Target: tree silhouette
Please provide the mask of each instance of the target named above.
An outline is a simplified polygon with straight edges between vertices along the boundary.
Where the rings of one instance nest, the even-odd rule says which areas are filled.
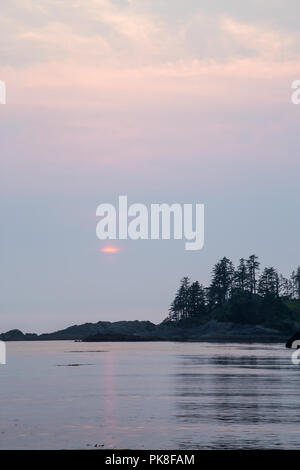
[[[211,284],[206,288],[197,281],[191,283],[189,277],[183,277],[169,310],[169,314],[165,321],[184,322],[188,320],[199,322],[212,318],[242,322],[271,324],[272,313],[277,323],[281,313],[286,316],[291,310],[295,316],[299,307],[299,320],[297,316],[293,318],[300,323],[300,307],[295,306],[295,302],[300,299],[300,265],[288,279],[278,272],[274,267],[268,267],[263,270],[260,276],[258,276],[260,264],[257,255],[252,255],[247,259],[241,258],[236,270],[230,258],[224,257],[215,264],[212,270]],[[291,318],[286,318],[284,324],[291,324]]]
[[[234,268],[233,264],[230,259],[224,257],[214,266],[212,280],[210,288],[210,301],[215,305],[223,305],[230,296],[231,291],[234,277]]]
[[[279,276],[275,269],[272,267],[268,268],[265,268],[259,280],[258,289],[259,294],[263,297],[279,297],[279,287],[280,285],[279,280]]]
[[[295,272],[295,270],[292,274],[293,295],[296,299],[300,299],[300,265]]]
[[[243,292],[248,289],[250,289],[250,286],[248,269],[246,260],[242,257],[239,262],[239,264],[235,272],[234,277],[234,288],[238,290]]]
[[[188,317],[191,318],[198,319],[205,315],[206,310],[205,291],[202,285],[200,285],[198,281],[194,281],[189,288],[188,297]]]
[[[188,303],[189,293],[190,281],[188,277],[184,277],[181,279],[181,283],[174,300],[171,305],[169,310],[171,318],[176,321],[188,318]]]
[[[257,277],[257,273],[259,270],[260,263],[258,261],[258,257],[255,255],[251,255],[247,261],[248,281],[251,294],[256,294]]]

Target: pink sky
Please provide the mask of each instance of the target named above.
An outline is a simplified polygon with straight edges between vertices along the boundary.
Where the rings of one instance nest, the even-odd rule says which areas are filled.
[[[273,8],[253,2],[228,2],[225,10],[216,2],[146,1],[72,0],[68,2],[13,0],[2,7],[0,18],[1,43],[0,78],[7,84],[7,105],[0,107],[2,169],[1,176],[4,234],[4,280],[6,293],[2,302],[3,328],[54,329],[74,322],[127,319],[162,320],[180,277],[187,274],[204,282],[208,280],[211,266],[219,256],[231,256],[236,260],[255,251],[271,265],[277,258],[285,272],[297,265],[299,224],[295,218],[299,208],[299,134],[300,108],[291,104],[291,84],[300,74],[300,34],[295,21],[298,11],[297,2],[291,1],[289,10],[281,0]],[[115,201],[119,194],[127,194],[131,202],[204,202],[207,207],[207,232],[205,249],[193,258],[184,253],[181,245],[129,245],[123,248],[117,261],[105,261],[95,234],[97,204]]]

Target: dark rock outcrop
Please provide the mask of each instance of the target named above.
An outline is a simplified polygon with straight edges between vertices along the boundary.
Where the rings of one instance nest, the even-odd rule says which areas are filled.
[[[276,330],[256,325],[250,325],[227,322],[222,322],[215,320],[210,320],[203,324],[191,324],[179,325],[172,322],[164,322],[157,325],[148,321],[131,321],[107,322],[87,323],[80,325],[74,325],[62,330],[51,333],[38,335],[34,334],[24,334],[19,330],[13,330],[0,335],[0,339],[7,341],[66,340],[99,341],[234,341],[263,341],[267,342],[274,341],[286,341],[286,339]]]
[[[14,329],[2,334],[0,334],[0,340],[5,341],[23,341],[30,340],[30,341],[38,339],[38,335],[33,333],[29,333],[25,334],[21,331],[17,329]]]
[[[300,336],[300,332],[297,332],[287,341],[286,346],[288,348],[296,348],[296,349],[300,347]],[[299,345],[295,344],[294,345],[292,344],[296,341],[298,341],[299,343]]]
[[[63,340],[84,339],[87,337],[99,334],[100,335],[120,334],[127,335],[135,335],[135,334],[148,336],[155,332],[157,326],[149,321],[126,321],[112,322],[100,321],[96,323],[87,323],[80,325],[74,325],[63,330],[61,330],[48,334],[43,334],[39,336],[39,340]]]

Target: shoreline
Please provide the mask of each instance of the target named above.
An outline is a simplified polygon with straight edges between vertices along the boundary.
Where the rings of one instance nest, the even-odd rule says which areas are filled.
[[[287,340],[287,336],[281,337],[252,337],[230,336],[223,336],[221,337],[211,337],[189,338],[159,338],[155,339],[153,338],[119,339],[115,339],[115,340],[103,338],[99,340],[90,341],[61,338],[35,339],[21,339],[7,340],[4,342],[13,343],[18,343],[22,342],[31,343],[29,342],[36,343],[62,341],[68,341],[76,343],[161,343],[171,342],[178,343],[228,343],[267,344],[285,344]]]
[[[162,323],[157,325],[148,321],[137,321],[104,322],[100,321],[97,323],[87,323],[79,325],[74,325],[67,328],[50,333],[37,334],[33,333],[25,333],[16,329],[0,334],[0,340],[7,342],[12,341],[45,341],[66,340],[88,342],[205,342],[276,343],[286,343],[292,333],[288,331],[282,331],[257,325],[252,325],[240,324],[229,322],[222,322],[215,320],[210,320],[202,324],[192,324],[181,325],[170,323]]]

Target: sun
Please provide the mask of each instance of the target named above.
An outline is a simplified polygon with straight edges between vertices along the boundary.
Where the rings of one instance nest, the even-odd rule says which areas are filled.
[[[102,247],[100,251],[104,253],[110,254],[114,254],[120,252],[120,249],[119,248],[115,246],[109,245],[110,246]]]

